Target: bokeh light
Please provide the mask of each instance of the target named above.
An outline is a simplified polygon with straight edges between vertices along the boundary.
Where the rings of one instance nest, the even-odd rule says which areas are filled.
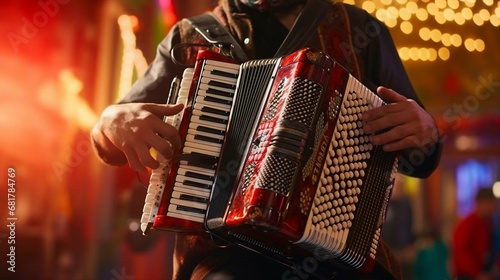
[[[462,48],[469,52],[483,52],[486,47],[485,41],[481,39],[463,38],[457,28],[466,28],[471,25],[480,26],[490,24],[494,27],[500,27],[500,1],[488,0],[481,0],[481,2],[473,0],[368,0],[360,2],[361,7],[381,21],[390,29],[397,28],[405,35],[411,36],[414,31],[418,32],[418,38],[430,45],[426,49],[420,46],[401,46],[398,51],[403,60],[422,61],[432,61],[438,58],[444,60],[450,59],[450,47]],[[454,29],[456,33],[447,31]]]

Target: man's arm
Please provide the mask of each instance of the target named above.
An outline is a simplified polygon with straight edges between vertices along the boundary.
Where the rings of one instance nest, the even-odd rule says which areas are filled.
[[[180,149],[180,138],[176,129],[162,120],[165,115],[172,115],[181,111],[183,106],[165,105],[172,79],[182,73],[182,68],[172,62],[169,51],[172,45],[180,41],[180,36],[176,25],[158,46],[155,59],[144,75],[135,82],[130,92],[117,104],[110,105],[103,112],[91,132],[91,137],[95,152],[103,162],[112,165],[123,165],[128,162],[131,168],[139,172],[146,172],[146,167],[157,168],[159,163],[150,155],[149,148],[154,148],[166,158],[171,158],[176,150]]]

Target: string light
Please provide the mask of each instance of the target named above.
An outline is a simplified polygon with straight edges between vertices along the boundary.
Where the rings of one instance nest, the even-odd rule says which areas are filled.
[[[488,0],[370,0],[361,2],[361,7],[381,21],[389,28],[399,28],[404,35],[411,35],[415,32],[421,40],[438,46],[427,48],[401,47],[398,51],[403,60],[422,61],[433,61],[439,59],[444,61],[450,59],[451,53],[450,48],[462,48],[469,52],[483,52],[487,46],[482,39],[474,38],[463,38],[462,35],[443,32],[442,29],[452,24],[459,27],[472,24],[479,26],[490,25],[494,27],[500,27],[500,1]],[[428,28],[430,19],[444,27]],[[355,0],[343,0],[352,4]],[[413,28],[416,26],[423,26],[418,29]]]

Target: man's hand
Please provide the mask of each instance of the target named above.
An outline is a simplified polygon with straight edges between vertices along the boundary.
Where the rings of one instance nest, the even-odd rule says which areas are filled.
[[[99,121],[94,127],[93,131],[94,141],[98,142],[98,146],[104,147],[105,151],[100,154],[114,154],[112,155],[103,155],[117,158],[125,156],[131,168],[136,171],[143,173],[147,172],[146,166],[155,170],[160,164],[152,157],[149,150],[153,148],[163,155],[166,159],[170,159],[181,147],[181,140],[176,128],[168,124],[163,121],[163,116],[168,115],[174,115],[180,112],[183,108],[183,104],[172,105],[168,105],[148,103],[129,103],[123,104],[112,105],[105,109],[102,114]]]
[[[364,128],[365,133],[369,133],[373,134],[372,141],[374,145],[383,145],[384,151],[395,151],[404,150],[410,148],[417,148],[422,147],[430,143],[436,143],[438,132],[433,117],[421,107],[413,100],[407,98],[390,89],[383,87],[377,87],[377,93],[388,105],[372,109],[363,114],[363,119],[365,123]],[[375,136],[375,132],[386,129],[390,129],[388,130]]]

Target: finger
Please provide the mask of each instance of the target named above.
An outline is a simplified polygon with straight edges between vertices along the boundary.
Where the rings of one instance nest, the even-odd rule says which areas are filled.
[[[404,101],[408,100],[407,98],[399,94],[393,90],[385,87],[377,87],[377,93],[380,97],[382,99],[387,103],[387,105],[374,108],[366,112],[364,112],[362,116],[365,121],[370,121],[381,117],[387,114],[392,113],[396,113],[405,110],[405,105]]]
[[[172,158],[174,154],[174,150],[171,143],[163,138],[157,135],[156,136],[148,140],[147,143],[166,159],[170,159]]]
[[[180,112],[181,112],[185,105],[180,103],[175,105],[149,103],[144,105],[144,109],[159,117],[159,118],[163,118],[165,116],[174,115]]]
[[[173,150],[179,150],[181,147],[181,139],[177,129],[174,127],[166,123],[163,122],[155,126],[155,130],[159,135],[165,139],[170,142],[171,145]]]
[[[375,135],[372,136],[372,143],[375,145],[385,145],[398,141],[402,139],[410,136],[413,134],[411,129],[408,128],[408,125],[400,125],[402,126],[397,126],[389,130],[379,134]]]
[[[410,121],[409,115],[399,112],[386,112],[386,113],[377,118],[373,120],[365,121],[363,128],[364,132],[369,134],[378,132],[379,131],[395,127],[406,123]]]
[[[387,152],[392,152],[399,151],[414,147],[415,138],[413,134],[409,136],[405,137],[396,141],[383,145],[383,150]]]
[[[380,118],[385,116],[389,114],[394,114],[399,113],[405,110],[405,107],[403,103],[391,103],[393,104],[389,104],[375,108],[371,109],[367,111],[362,114],[362,119],[366,122],[372,121]]]
[[[141,162],[134,148],[132,147],[124,147],[123,150],[128,162],[131,169],[140,173],[144,174],[148,173],[146,168]]]
[[[377,94],[387,103],[394,103],[404,101],[408,99],[404,96],[399,94],[395,91],[391,89],[381,86],[380,85],[377,89]]]
[[[139,146],[141,147],[136,147],[136,152],[138,157],[143,166],[146,166],[152,169],[155,169],[159,167],[159,164],[157,160],[151,155],[150,150],[148,146]]]

